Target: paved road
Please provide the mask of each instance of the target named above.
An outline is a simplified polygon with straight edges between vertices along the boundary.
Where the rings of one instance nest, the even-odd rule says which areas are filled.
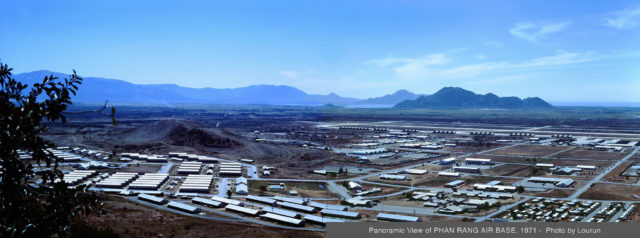
[[[173,165],[172,163],[167,163],[163,165],[157,172],[158,173],[169,173],[169,172],[171,169]]]
[[[597,176],[590,180],[586,185],[579,189],[568,198],[573,199],[574,199],[578,197],[587,190],[595,183],[598,182],[606,175],[621,164],[623,163],[630,158],[636,153],[640,150],[640,147],[638,147],[635,149],[629,154],[622,159],[617,162],[612,166],[606,169]]]
[[[217,195],[221,197],[226,197],[227,195],[227,190],[231,189],[230,188],[229,184],[230,182],[228,178],[220,178],[217,182],[218,188],[217,186],[218,193]]]
[[[336,182],[332,181],[327,181],[327,189],[339,195],[343,198],[349,199],[351,197],[349,193],[349,190],[340,184],[336,184]]]

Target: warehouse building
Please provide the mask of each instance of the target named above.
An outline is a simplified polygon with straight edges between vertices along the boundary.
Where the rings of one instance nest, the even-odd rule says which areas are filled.
[[[116,172],[105,179],[97,183],[96,183],[95,187],[100,188],[116,188],[120,189],[123,188],[138,176],[138,174],[136,173],[122,172]]]
[[[576,167],[583,170],[595,170],[596,168],[596,166],[592,165],[577,165]]]
[[[137,198],[140,200],[144,201],[149,202],[160,205],[164,204],[168,202],[167,200],[163,198],[150,195],[146,194],[139,194]]]
[[[211,157],[205,156],[198,156],[198,157],[197,161],[202,163],[206,163],[210,164],[213,163],[217,163],[219,162],[218,158]]]
[[[225,204],[239,206],[244,206],[244,203],[240,201],[217,196],[215,196],[211,197],[212,200],[220,202]]]
[[[362,186],[359,184],[355,182],[351,181],[350,180],[347,184],[348,188],[351,190],[362,190]]]
[[[284,197],[280,196],[274,196],[273,199],[284,202],[287,202],[302,205],[306,205],[307,203],[308,202],[303,199],[299,198]]]
[[[480,173],[480,169],[476,167],[457,166],[454,166],[453,169],[456,172],[473,173]]]
[[[382,191],[382,188],[373,188],[369,190],[365,190],[354,194],[356,196],[364,196],[370,194],[377,193]]]
[[[219,175],[222,176],[227,176],[232,177],[241,176],[242,174],[242,165],[241,163],[231,162],[221,162],[220,165]]]
[[[558,178],[542,177],[532,177],[526,180],[529,182],[536,183],[549,183],[553,184],[558,187],[568,187],[575,183],[576,182],[572,179]]]
[[[181,211],[194,214],[197,213],[198,213],[202,210],[200,208],[182,203],[173,201],[171,201],[166,205],[170,208]]]
[[[148,161],[146,162],[150,162],[163,163],[168,161],[166,157],[159,155],[150,155],[152,156],[148,156],[146,160]]]
[[[261,218],[270,220],[289,225],[298,226],[302,226],[304,225],[304,221],[302,220],[284,216],[272,213],[267,213],[260,215]]]
[[[438,176],[453,177],[460,177],[460,173],[456,172],[452,172],[440,171],[442,172],[438,172]]]
[[[457,180],[450,182],[444,185],[444,187],[454,188],[465,184],[467,182],[464,180]]]
[[[189,174],[182,184],[180,186],[179,192],[193,192],[208,193],[210,189],[211,184],[213,180],[213,175],[203,175]]]
[[[280,201],[282,202],[277,202],[277,205],[287,208],[295,210],[309,213],[313,213],[317,212],[317,209],[313,207],[303,205],[294,203],[286,202]]]
[[[240,162],[242,163],[253,164],[254,162],[253,160],[249,159],[241,159]]]
[[[261,213],[259,210],[248,208],[243,207],[230,204],[225,207],[226,212],[227,211],[231,211],[247,215],[252,216],[256,216],[260,214]]]
[[[178,174],[200,174],[200,173],[202,166],[202,162],[192,161],[184,161],[186,162],[182,162],[177,171]]]
[[[371,201],[369,200],[365,200],[361,198],[363,197],[353,197],[355,198],[346,199],[345,202],[352,206],[369,206],[371,205]]]
[[[393,214],[383,213],[378,213],[377,218],[377,220],[383,221],[387,221],[406,222],[419,222],[421,219],[418,217],[409,216]]]
[[[360,213],[354,212],[343,211],[328,209],[323,209],[319,212],[323,215],[327,216],[340,217],[352,219],[360,219],[361,217]]]
[[[348,207],[339,205],[328,204],[316,202],[314,201],[310,201],[308,204],[308,206],[314,207],[318,209],[329,209],[343,211],[347,211],[348,209]]]
[[[378,177],[381,179],[392,180],[408,180],[408,177],[404,175],[400,175],[386,174],[382,174]]]
[[[214,208],[220,208],[224,206],[225,205],[221,202],[210,199],[203,198],[199,197],[195,197],[192,199],[192,203],[201,205]]]
[[[293,211],[277,208],[276,208],[269,206],[263,206],[261,210],[266,213],[267,212],[268,212],[284,216],[295,218],[301,218],[302,216],[298,213]]]
[[[541,168],[545,168],[549,169],[554,167],[555,166],[554,164],[546,163],[538,163],[534,166]]]
[[[448,165],[456,163],[456,158],[449,158],[441,160],[439,164],[442,165]]]
[[[492,165],[495,163],[490,159],[472,158],[466,158],[465,161],[466,164],[483,165]]]
[[[561,175],[571,175],[575,173],[583,171],[582,170],[582,169],[575,167],[559,167],[561,168],[556,167],[549,170],[552,174]]]
[[[130,189],[145,190],[156,190],[158,189],[168,180],[169,176],[168,174],[152,173],[147,173],[142,176],[141,176],[130,184],[128,188]]]
[[[247,195],[248,193],[248,188],[246,184],[237,184],[235,188],[236,194],[239,195]]]
[[[84,180],[96,175],[97,173],[96,171],[92,170],[75,170],[71,172],[70,173],[64,174],[63,179],[64,182],[70,185],[76,185],[80,183]]]
[[[307,221],[305,222],[313,223],[321,225],[326,226],[326,223],[333,222],[346,222],[343,220],[338,219],[323,217],[319,216],[311,215],[308,214],[303,217],[303,220]]]
[[[488,191],[507,192],[514,192],[517,190],[516,186],[495,185],[485,184],[474,184],[473,187],[475,190]]]
[[[408,174],[417,175],[424,175],[428,173],[428,170],[420,169],[405,169],[405,171],[404,172]]]
[[[269,198],[256,196],[252,195],[249,195],[245,198],[249,201],[257,202],[270,205],[272,206],[276,205],[276,200]]]

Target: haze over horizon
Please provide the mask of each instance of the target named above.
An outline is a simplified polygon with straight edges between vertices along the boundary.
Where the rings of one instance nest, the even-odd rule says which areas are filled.
[[[491,92],[502,96],[539,97],[552,102],[640,102],[640,67],[640,33],[640,4],[621,1],[592,2],[572,1],[554,3],[502,1],[482,2],[353,1],[349,2],[219,2],[119,1],[97,2],[72,1],[60,2],[34,1],[29,3],[3,1],[6,11],[0,18],[0,60],[15,69],[14,74],[45,69],[68,74],[74,68],[82,75],[118,79],[138,84],[175,84],[187,87],[234,88],[260,84],[289,85],[312,94],[327,94],[334,92],[344,97],[365,98],[378,97],[403,89],[416,93],[432,93],[445,86],[461,87],[482,94]]]

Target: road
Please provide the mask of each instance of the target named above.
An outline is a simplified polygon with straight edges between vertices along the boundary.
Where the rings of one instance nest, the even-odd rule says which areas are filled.
[[[573,199],[574,199],[578,197],[587,190],[595,183],[598,182],[605,176],[614,169],[626,161],[630,158],[636,153],[640,150],[640,147],[636,147],[633,151],[622,159],[617,162],[613,165],[606,169],[597,176],[593,178],[584,186],[579,189],[568,198]]]

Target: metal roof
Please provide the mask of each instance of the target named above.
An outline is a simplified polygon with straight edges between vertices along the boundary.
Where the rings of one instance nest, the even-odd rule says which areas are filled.
[[[312,215],[305,215],[303,218],[303,220],[314,222],[318,223],[325,224],[329,222],[346,222],[343,220],[318,216]]]
[[[409,216],[393,214],[383,213],[378,213],[377,218],[379,220],[398,221],[412,222],[416,222],[420,221],[420,218],[418,217]]]
[[[272,213],[266,213],[260,216],[261,217],[277,221],[289,224],[296,225],[301,225],[304,223],[303,220],[297,219],[276,214]]]
[[[329,209],[322,209],[320,212],[325,215],[336,216],[350,218],[359,218],[360,216],[360,214],[356,212],[341,211]]]

